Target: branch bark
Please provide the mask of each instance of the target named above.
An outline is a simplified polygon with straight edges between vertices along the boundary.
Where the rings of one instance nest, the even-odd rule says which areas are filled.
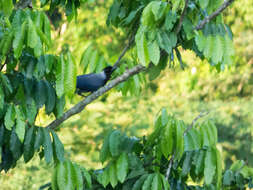
[[[188,4],[188,0],[185,0],[185,5],[182,13],[180,17],[179,23],[176,30],[176,34],[178,34],[182,26],[182,24],[187,8]]]
[[[113,80],[105,86],[99,89],[95,92],[90,95],[83,100],[67,111],[59,118],[50,123],[47,127],[47,128],[55,130],[53,129],[55,129],[62,123],[67,119],[71,117],[71,116],[81,112],[86,106],[99,97],[117,85],[122,82],[126,80],[132,76],[139,73],[145,69],[145,67],[141,65],[138,65],[128,70],[124,73]]]
[[[198,24],[195,28],[197,30],[201,30],[204,26],[206,24],[216,17],[217,16],[231,4],[234,0],[225,0],[223,4],[214,12],[210,15],[208,16]]]
[[[188,132],[190,130],[191,130],[197,121],[199,119],[209,114],[209,112],[207,111],[205,112],[201,112],[198,116],[194,118],[191,124],[184,132],[184,137]]]

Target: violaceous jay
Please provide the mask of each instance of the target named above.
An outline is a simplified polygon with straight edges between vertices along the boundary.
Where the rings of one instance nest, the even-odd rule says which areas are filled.
[[[117,67],[107,66],[108,67],[104,68],[102,72],[98,73],[93,73],[82,75],[77,76],[76,88],[79,95],[82,95],[82,93],[89,92],[93,92],[95,91],[106,84],[107,81],[110,80],[111,75],[113,72]]]

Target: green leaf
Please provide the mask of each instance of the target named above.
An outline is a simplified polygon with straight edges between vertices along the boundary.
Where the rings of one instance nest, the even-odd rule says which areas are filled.
[[[5,95],[2,87],[0,85],[0,111],[2,108],[3,110],[4,104]]]
[[[39,36],[41,40],[42,41],[48,46],[46,47],[50,47],[51,46],[50,41],[52,39],[48,39],[47,37],[42,31],[39,27],[35,27],[38,35],[39,35]]]
[[[67,61],[65,61],[64,72],[64,93],[68,95],[68,96],[72,96],[75,92],[76,88],[76,78],[77,74],[76,67],[73,57],[69,51],[67,54]]]
[[[224,46],[225,46],[223,37],[219,35],[216,35],[214,39],[215,40],[214,45],[215,43],[215,48],[213,49],[212,56],[212,61],[217,64],[222,61],[222,58],[224,50]]]
[[[165,25],[165,29],[169,31],[171,31],[174,26],[175,23],[177,19],[176,14],[171,11],[170,11],[166,14]]]
[[[1,80],[2,81],[4,88],[5,86],[5,90],[6,88],[10,94],[11,93],[13,92],[13,89],[10,81],[7,76],[1,73],[0,72]]]
[[[162,179],[164,190],[170,190],[170,186],[164,175],[160,174]]]
[[[148,52],[150,60],[156,65],[158,65],[160,58],[160,50],[158,45],[156,41],[155,39],[155,41],[148,43]]]
[[[45,161],[48,163],[52,162],[51,161],[53,156],[53,152],[52,143],[49,131],[47,128],[42,128],[43,130],[43,138],[44,140],[43,144],[44,150]]]
[[[152,11],[153,4],[155,7],[155,4],[159,4],[159,2],[158,2],[153,1],[149,3],[144,9],[142,13],[141,22],[143,26],[149,27],[151,28],[155,26],[155,20],[154,15]]]
[[[217,160],[216,167],[217,165],[216,170],[216,177],[217,175],[216,179],[217,181],[216,185],[217,183],[217,188],[220,189],[222,184],[222,159],[220,153],[218,149],[216,149],[216,162]]]
[[[162,190],[162,182],[160,178],[160,174],[158,173],[154,174],[154,176],[152,182],[151,190]]]
[[[137,52],[138,58],[141,64],[145,66],[148,66],[149,62],[149,58],[148,49],[147,43],[144,31],[144,29],[142,26],[138,31],[135,37],[136,44],[137,48]]]
[[[191,151],[195,150],[200,149],[201,145],[201,141],[198,133],[195,129],[192,129],[187,132],[187,133],[184,137],[184,147],[185,151]]]
[[[74,188],[71,189],[79,190],[83,190],[83,179],[81,171],[78,165],[73,163],[71,165],[71,175],[72,181]]]
[[[211,58],[213,50],[215,49],[215,45],[217,44],[214,44],[215,39],[214,36],[210,35],[206,37],[208,38],[207,39],[205,44],[205,48],[203,52],[204,56],[209,59],[210,58]]]
[[[51,130],[51,133],[53,137],[53,141],[54,147],[53,147],[56,154],[57,159],[60,161],[64,161],[64,147],[59,138],[55,132]]]
[[[204,9],[208,6],[209,2],[209,0],[198,0],[201,8]]]
[[[120,182],[123,183],[127,175],[128,169],[128,157],[126,153],[124,152],[123,152],[118,159],[116,164],[117,172],[117,177]]]
[[[163,17],[165,15],[167,6],[167,2],[153,2],[152,5],[152,12],[154,16],[156,21],[157,21]]]
[[[7,54],[10,49],[12,40],[14,36],[13,34],[15,33],[12,31],[11,30],[8,34],[8,36],[4,39],[2,40],[5,40],[4,43],[2,50],[2,54],[5,55]]]
[[[184,161],[183,160],[182,173],[181,172],[182,177],[183,177],[187,176],[190,171],[191,167],[191,163],[193,154],[193,152],[191,152],[187,151],[186,154]]]
[[[205,156],[205,152],[204,150],[200,150],[198,153],[198,156],[196,160],[195,173],[197,175],[199,175],[203,172],[204,168]]]
[[[231,185],[234,180],[234,173],[230,170],[226,170],[228,171],[225,171],[223,178],[223,183],[226,187],[227,186]]]
[[[35,48],[36,45],[38,40],[38,36],[36,30],[36,28],[34,24],[30,18],[28,18],[28,29],[27,33],[28,31],[27,36],[28,34],[27,39],[27,46],[33,48]]]
[[[5,15],[7,16],[11,15],[12,11],[13,7],[14,8],[12,0],[2,0],[0,4],[2,4],[2,9]]]
[[[148,190],[154,188],[153,187],[152,181],[153,181],[155,174],[149,174],[145,181],[144,182],[143,187],[142,185],[142,190]],[[151,187],[152,184],[152,188]]]
[[[179,160],[182,156],[184,149],[184,144],[183,131],[184,133],[183,127],[177,120],[176,122],[176,140],[175,155],[175,159]]]
[[[22,153],[22,144],[17,135],[15,132],[14,128],[11,133],[10,142],[10,149],[15,160],[17,160],[21,157]]]
[[[25,133],[26,124],[24,116],[24,112],[23,114],[22,109],[19,108],[21,107],[15,107],[16,113],[16,126],[15,130],[20,141],[22,142],[24,141]]]
[[[34,136],[35,132],[34,127],[30,127],[27,131],[25,136],[24,145],[24,160],[26,163],[33,157],[34,153],[34,144],[35,134]]]
[[[100,173],[97,178],[98,182],[103,185],[104,188],[109,184],[110,180],[109,172],[109,168],[107,167],[108,168],[104,169],[103,173]]]
[[[109,176],[110,182],[113,188],[117,185],[118,182],[117,177],[116,162],[115,164],[114,162],[110,164],[109,169]]]
[[[85,179],[86,182],[88,186],[88,188],[92,188],[92,181],[91,176],[88,171],[84,168],[81,168],[81,170]]]
[[[85,73],[89,65],[89,61],[91,56],[91,54],[93,51],[93,46],[91,45],[89,45],[88,48],[86,48],[82,55],[80,63],[80,65],[84,66],[83,67],[83,73]]]
[[[174,142],[175,144],[174,140],[174,136],[176,132],[175,125],[174,126],[173,121],[171,121],[171,123],[170,121],[164,129],[163,129],[161,141],[161,150],[163,154],[166,157],[164,158],[168,158],[168,155],[172,154],[174,144],[173,146]]]
[[[141,176],[134,184],[132,190],[140,190],[144,182],[149,175],[147,174],[145,174]]]
[[[34,148],[36,151],[39,150],[40,146],[43,145],[44,139],[43,128],[42,127],[38,127],[37,130],[36,136],[35,139]]]
[[[40,81],[36,83],[35,94],[35,100],[37,107],[37,108],[41,108],[45,103],[47,99],[47,91],[46,91],[47,89],[43,80]]]
[[[216,152],[215,148],[212,147],[208,149],[206,153],[205,161],[204,176],[204,180],[207,185],[210,185],[212,182],[214,178],[216,171],[216,161],[217,163],[216,156]]]
[[[56,74],[56,93],[58,98],[62,97],[64,93],[64,80],[65,66],[65,62],[63,54],[60,55],[60,59],[57,63]]]
[[[71,168],[70,161],[67,161],[63,162],[59,162],[57,166],[57,182],[59,189],[60,190],[72,190],[71,172]]]
[[[12,104],[8,104],[10,105],[8,106],[7,111],[4,118],[4,122],[6,129],[11,130],[15,123],[15,113],[14,106]]]
[[[50,45],[51,43],[51,27],[50,22],[47,15],[44,13],[42,15],[44,26],[43,24],[44,28],[43,29],[46,36],[49,41]]]
[[[46,86],[47,98],[46,97],[45,107],[46,113],[49,114],[53,111],[56,103],[56,94],[54,89],[51,84],[47,81],[44,81]]]
[[[110,134],[111,133],[107,134],[104,140],[100,153],[100,160],[103,164],[107,159],[108,158],[110,157],[109,138],[110,140],[109,136],[110,138]]]
[[[53,171],[52,177],[51,180],[51,184],[52,190],[58,190],[57,177],[57,167],[55,167]]]
[[[118,156],[120,153],[120,145],[121,135],[119,131],[116,130],[112,132],[109,138],[109,145],[110,151],[112,156]]]
[[[14,51],[14,56],[17,60],[21,55],[24,43],[24,41],[26,33],[26,29],[27,21],[24,21],[22,25],[17,28],[17,30],[14,35],[13,47]]]
[[[198,33],[200,34],[195,36],[195,41],[197,46],[200,52],[201,50],[201,53],[204,49],[206,45],[207,38],[201,33]]]
[[[31,125],[33,125],[35,120],[35,118],[37,114],[37,108],[34,100],[33,99],[25,106],[27,106],[26,113],[26,118],[28,119],[28,123]]]
[[[61,98],[57,98],[56,103],[56,105],[54,109],[54,115],[58,118],[62,116],[63,114],[65,103],[65,98],[64,94]]]
[[[42,43],[39,37],[37,40],[37,43],[34,49],[34,53],[35,57],[38,57],[42,55],[43,51]]]

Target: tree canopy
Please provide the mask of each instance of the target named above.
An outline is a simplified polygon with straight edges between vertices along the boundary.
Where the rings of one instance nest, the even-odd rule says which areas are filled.
[[[253,169],[242,160],[236,162],[227,170],[223,169],[220,151],[216,145],[218,141],[217,129],[214,123],[209,120],[197,122],[200,117],[205,117],[203,112],[188,125],[163,109],[155,116],[154,130],[150,135],[139,137],[127,135],[119,130],[113,130],[106,134],[100,152],[100,160],[104,167],[98,170],[87,170],[86,167],[73,162],[64,152],[64,146],[58,136],[56,131],[64,121],[81,112],[89,104],[113,88],[125,95],[129,94],[136,95],[141,92],[141,86],[149,81],[157,78],[166,67],[177,64],[183,69],[187,67],[187,62],[182,55],[182,51],[189,50],[202,60],[206,60],[214,68],[218,71],[222,71],[233,64],[234,56],[233,35],[230,28],[224,21],[223,12],[234,0],[215,0],[211,1],[193,0],[153,0],[114,0],[110,5],[106,21],[107,27],[112,27],[124,31],[125,39],[125,45],[113,65],[118,67],[109,83],[80,101],[71,108],[66,110],[67,105],[75,96],[78,68],[84,73],[100,72],[105,66],[111,65],[104,54],[91,43],[84,51],[80,57],[80,61],[75,58],[68,45],[63,46],[58,54],[51,50],[54,46],[54,39],[51,33],[53,29],[57,30],[57,15],[65,14],[61,19],[74,23],[78,16],[78,9],[88,4],[89,0],[18,0],[1,0],[0,5],[0,141],[1,159],[0,170],[7,172],[10,168],[15,168],[18,160],[22,157],[27,164],[37,154],[49,164],[55,166],[51,182],[41,187],[55,190],[76,189],[132,189],[137,190],[160,189],[243,189],[253,187]],[[51,118],[50,123],[39,126],[35,123],[42,111]],[[131,53],[130,61],[122,61],[126,53]]]

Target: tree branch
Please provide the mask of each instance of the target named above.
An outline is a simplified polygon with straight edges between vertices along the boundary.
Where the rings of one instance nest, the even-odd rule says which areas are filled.
[[[180,17],[179,23],[176,30],[176,34],[178,34],[182,26],[182,24],[187,8],[188,4],[188,0],[185,0],[185,5],[182,13]]]
[[[173,154],[170,160],[168,168],[166,172],[166,178],[165,176],[166,180],[168,180],[170,173],[173,162],[174,156],[174,154]]]
[[[206,24],[211,21],[211,20],[217,16],[231,4],[234,0],[225,0],[223,4],[214,12],[212,14],[208,16],[198,24],[195,28],[197,30],[199,30],[203,28],[205,24]]]
[[[145,69],[145,67],[141,65],[138,65],[128,70],[124,73],[113,80],[105,86],[99,89],[81,101],[73,107],[67,111],[59,118],[50,123],[50,124],[46,127],[54,130],[55,129],[62,123],[67,119],[71,117],[71,116],[81,112],[85,107],[100,96],[102,95],[120,83],[126,80],[132,76],[136,74],[137,74]]]
[[[191,124],[184,132],[184,136],[189,132],[187,131],[191,130],[199,118],[200,119],[202,117],[203,117],[209,114],[209,112],[207,111],[205,112],[201,112],[198,116],[194,118]]]
[[[126,46],[115,63],[114,64],[114,65],[112,66],[117,67],[120,65],[120,62],[123,57],[134,41],[135,35],[135,33],[133,33],[131,37],[130,37],[128,42]]]

